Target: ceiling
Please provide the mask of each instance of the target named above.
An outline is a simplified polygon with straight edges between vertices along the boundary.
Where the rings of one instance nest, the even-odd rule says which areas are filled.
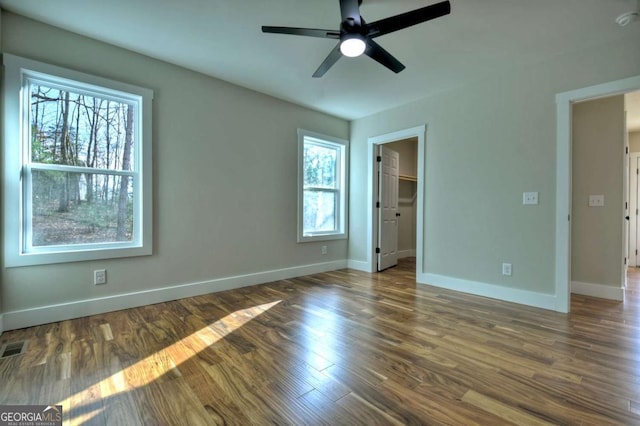
[[[640,21],[621,28],[613,22],[620,13],[636,10],[636,0],[451,0],[451,15],[375,39],[408,68],[396,75],[367,57],[343,58],[319,80],[310,77],[336,43],[332,40],[261,33],[261,25],[287,26],[338,29],[340,21],[339,0],[109,0],[0,0],[1,8],[215,77],[286,100],[347,119],[355,119],[443,91],[512,68],[546,60],[560,54],[610,42],[639,32]],[[363,17],[369,22],[432,4],[439,0],[364,0],[361,10]]]

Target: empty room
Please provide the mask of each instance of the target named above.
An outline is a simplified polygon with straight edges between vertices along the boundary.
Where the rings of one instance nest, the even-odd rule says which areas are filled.
[[[640,272],[638,259],[640,90],[640,3],[635,0],[459,0],[157,1],[0,0],[1,107],[0,424],[182,425],[563,424],[640,424]]]

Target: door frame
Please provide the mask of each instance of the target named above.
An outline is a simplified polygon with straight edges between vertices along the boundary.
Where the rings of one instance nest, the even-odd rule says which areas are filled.
[[[622,210],[623,212],[623,218],[625,217],[630,218],[630,174],[630,163],[631,155],[628,137],[628,128],[627,121],[626,100],[624,103],[624,116],[623,155],[623,199],[624,205]],[[630,220],[628,219],[623,219],[623,253],[622,282],[622,287],[627,288],[627,270],[629,263],[629,244]]]
[[[635,209],[638,208],[638,200],[639,202],[638,192],[640,188],[638,174],[631,172],[639,168],[640,152],[629,153],[629,215],[631,219],[629,222],[629,265],[633,267],[640,266],[640,262],[638,260],[640,256],[635,254],[636,247],[638,246],[638,220],[639,216],[636,213]],[[633,257],[633,262],[630,261]]]
[[[417,138],[418,147],[417,176],[417,197],[416,220],[416,275],[424,274],[423,261],[424,211],[424,194],[426,138],[426,124],[368,138],[367,147],[368,168],[367,199],[367,263],[369,272],[373,273],[377,272],[375,251],[378,234],[377,224],[378,218],[378,213],[375,207],[375,195],[378,191],[377,172],[376,167],[377,145],[388,143],[411,138]]]
[[[572,190],[571,181],[572,167],[571,163],[572,157],[572,104],[581,101],[620,94],[640,90],[640,76],[628,78],[556,94],[556,112],[557,116],[556,143],[556,228],[555,255],[556,260],[555,273],[555,287],[556,311],[568,313],[570,309],[571,251],[571,202]]]

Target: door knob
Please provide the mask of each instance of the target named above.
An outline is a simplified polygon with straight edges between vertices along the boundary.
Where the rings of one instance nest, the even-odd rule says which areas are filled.
[[[631,218],[628,216],[626,216],[625,219],[628,220]]]

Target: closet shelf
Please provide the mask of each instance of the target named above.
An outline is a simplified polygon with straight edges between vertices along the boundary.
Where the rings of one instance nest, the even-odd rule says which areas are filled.
[[[398,199],[398,203],[401,204],[407,204],[411,205],[412,204],[416,201],[417,195],[417,193],[413,193],[415,194],[410,198],[405,198],[399,197]]]
[[[415,176],[403,175],[399,175],[399,179],[402,180],[408,181],[417,182],[417,177]]]

